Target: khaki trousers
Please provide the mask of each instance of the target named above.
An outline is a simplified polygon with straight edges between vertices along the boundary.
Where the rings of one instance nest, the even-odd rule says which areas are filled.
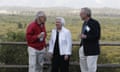
[[[84,55],[83,46],[81,46],[81,48],[79,50],[80,64],[81,72],[96,72],[97,68],[97,65],[98,55],[92,56],[86,56]]]
[[[36,48],[28,47],[28,51],[29,59],[29,72],[43,72],[43,68],[44,60],[45,48],[43,50],[39,50],[41,51],[34,49]]]

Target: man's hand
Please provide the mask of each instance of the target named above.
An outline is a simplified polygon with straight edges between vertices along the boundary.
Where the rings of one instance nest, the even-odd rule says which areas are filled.
[[[41,32],[37,37],[39,38],[44,37],[44,32]]]
[[[81,39],[86,39],[88,37],[84,34],[82,34],[80,35]]]
[[[66,62],[69,58],[69,56],[67,55],[66,56],[65,54],[64,59]]]

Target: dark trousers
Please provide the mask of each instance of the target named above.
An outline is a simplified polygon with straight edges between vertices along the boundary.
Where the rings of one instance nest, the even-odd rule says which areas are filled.
[[[52,68],[51,72],[69,72],[69,62],[70,56],[69,59],[65,61],[64,58],[64,56],[53,56],[52,63]]]

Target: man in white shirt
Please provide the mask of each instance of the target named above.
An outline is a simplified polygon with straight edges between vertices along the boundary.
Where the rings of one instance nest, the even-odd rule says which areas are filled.
[[[49,44],[49,48],[48,52],[51,54],[52,60],[52,68],[51,72],[60,72],[58,71],[63,72],[69,72],[69,64],[70,56],[72,52],[72,39],[70,31],[64,27],[65,22],[64,18],[60,17],[57,17],[56,20],[56,28],[52,30],[52,32]]]

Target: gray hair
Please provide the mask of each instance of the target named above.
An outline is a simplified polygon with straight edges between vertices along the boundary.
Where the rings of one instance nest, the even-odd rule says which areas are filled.
[[[39,13],[38,11],[35,17],[35,20],[41,16],[45,16],[46,19],[46,16],[44,12],[43,11],[39,11]]]
[[[56,20],[60,20],[60,21],[63,27],[65,24],[65,19],[62,17],[56,17]]]
[[[86,7],[81,9],[82,10],[86,13],[88,17],[91,17],[92,13],[90,8]]]

